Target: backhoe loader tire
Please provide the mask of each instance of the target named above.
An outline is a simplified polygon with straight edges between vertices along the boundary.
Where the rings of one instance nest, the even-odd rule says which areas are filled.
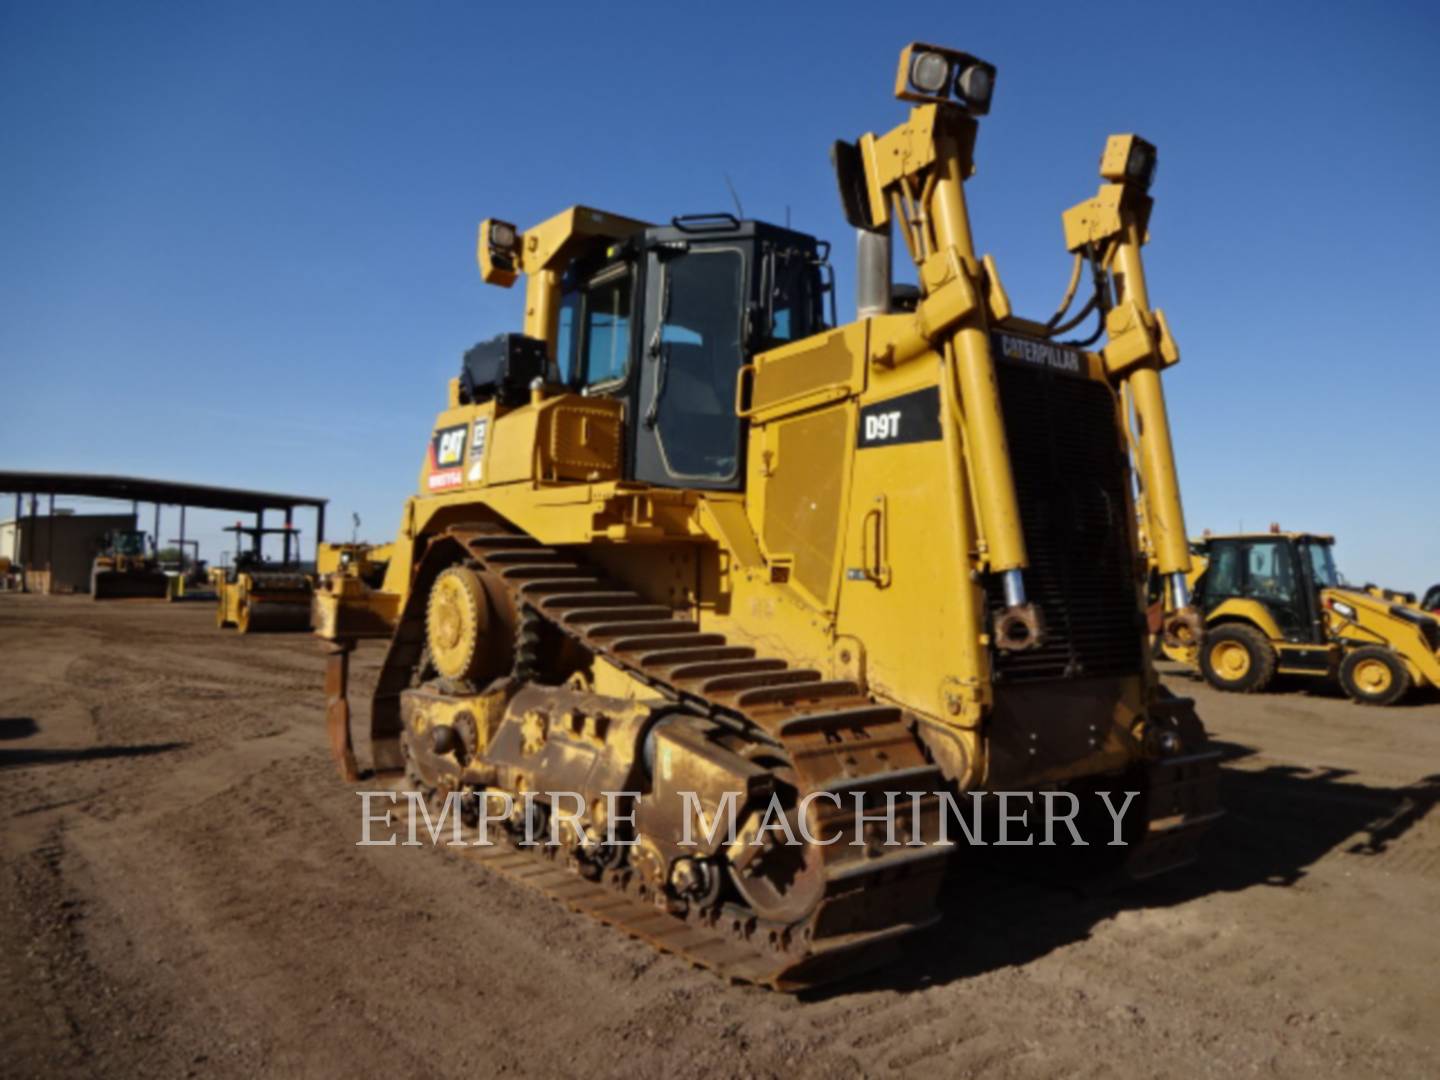
[[[1376,705],[1391,705],[1403,698],[1411,686],[1411,678],[1405,666],[1391,651],[1379,646],[1367,646],[1352,650],[1343,658],[1339,671],[1339,680],[1346,694],[1357,703]]]
[[[1275,651],[1268,640],[1259,630],[1245,624],[1225,624],[1207,632],[1200,649],[1201,668],[1207,682],[1216,689],[1242,693],[1262,692],[1273,679],[1277,663]]]

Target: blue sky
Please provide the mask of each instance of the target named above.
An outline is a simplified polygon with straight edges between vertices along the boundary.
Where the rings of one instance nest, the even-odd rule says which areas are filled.
[[[1148,264],[1153,301],[1168,312],[1184,361],[1166,377],[1191,531],[1282,524],[1335,532],[1346,574],[1415,589],[1440,580],[1440,508],[1435,481],[1440,422],[1440,354],[1431,324],[1440,290],[1439,8],[1420,4],[1110,5],[1082,17],[1069,5],[859,4],[709,6],[410,4],[37,4],[5,0],[0,22],[0,467],[125,473],[328,495],[333,535],[358,511],[366,537],[391,537],[461,351],[520,322],[520,294],[482,286],[473,262],[475,224],[491,213],[526,226],[578,201],[649,220],[730,206],[727,173],[751,216],[784,221],[835,241],[842,315],[851,309],[851,250],[826,157],[832,139],[892,127],[905,113],[890,93],[898,48],[915,38],[962,47],[999,65],[995,107],[982,126],[970,196],[977,243],[994,254],[1019,311],[1047,318],[1065,282],[1060,211],[1093,193],[1105,135],[1137,130],[1161,148]],[[216,559],[225,515],[194,515],[190,524]]]

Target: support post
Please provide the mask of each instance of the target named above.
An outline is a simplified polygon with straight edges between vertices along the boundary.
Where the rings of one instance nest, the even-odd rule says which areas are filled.
[[[28,570],[35,564],[35,552],[37,541],[37,508],[38,498],[37,494],[32,492],[30,496],[29,528],[27,537],[24,547],[24,558],[22,566],[22,573],[23,591],[29,592]]]
[[[322,641],[322,648],[326,655],[326,671],[325,678],[327,735],[333,759],[343,781],[353,783],[360,779],[350,731],[350,714],[348,700],[348,677],[349,657],[355,646],[353,640]]]
[[[291,561],[291,546],[292,538],[291,531],[293,527],[293,507],[287,506],[284,512],[284,519],[285,531],[283,535],[283,563],[288,566]]]

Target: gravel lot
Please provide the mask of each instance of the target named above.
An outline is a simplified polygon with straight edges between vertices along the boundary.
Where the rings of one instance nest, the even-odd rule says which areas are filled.
[[[1055,1076],[1432,1076],[1440,1074],[1440,752],[1440,706],[1433,698],[1382,711],[1295,689],[1254,698],[1217,694],[1177,673],[1171,685],[1197,697],[1205,722],[1226,753],[1225,817],[1202,864],[1123,896],[1093,897],[988,875],[956,876],[944,926],[911,943],[903,964],[804,999],[723,984],[440,850],[357,847],[360,801],[336,777],[323,743],[321,659],[307,635],[242,636],[214,629],[211,606],[122,603],[0,594],[0,786],[8,812],[0,874],[0,1073],[9,1076],[499,1075],[538,1076]],[[357,700],[373,681],[380,646],[368,645],[356,657]]]

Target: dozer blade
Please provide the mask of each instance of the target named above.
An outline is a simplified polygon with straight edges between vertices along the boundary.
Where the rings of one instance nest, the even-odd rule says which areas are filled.
[[[297,600],[261,598],[249,600],[247,616],[241,632],[274,632],[307,631],[311,628],[310,615],[310,603],[308,596]]]
[[[147,599],[166,600],[168,593],[167,577],[161,572],[138,572],[105,571],[95,573],[92,578],[92,597],[96,600],[127,599]]]

